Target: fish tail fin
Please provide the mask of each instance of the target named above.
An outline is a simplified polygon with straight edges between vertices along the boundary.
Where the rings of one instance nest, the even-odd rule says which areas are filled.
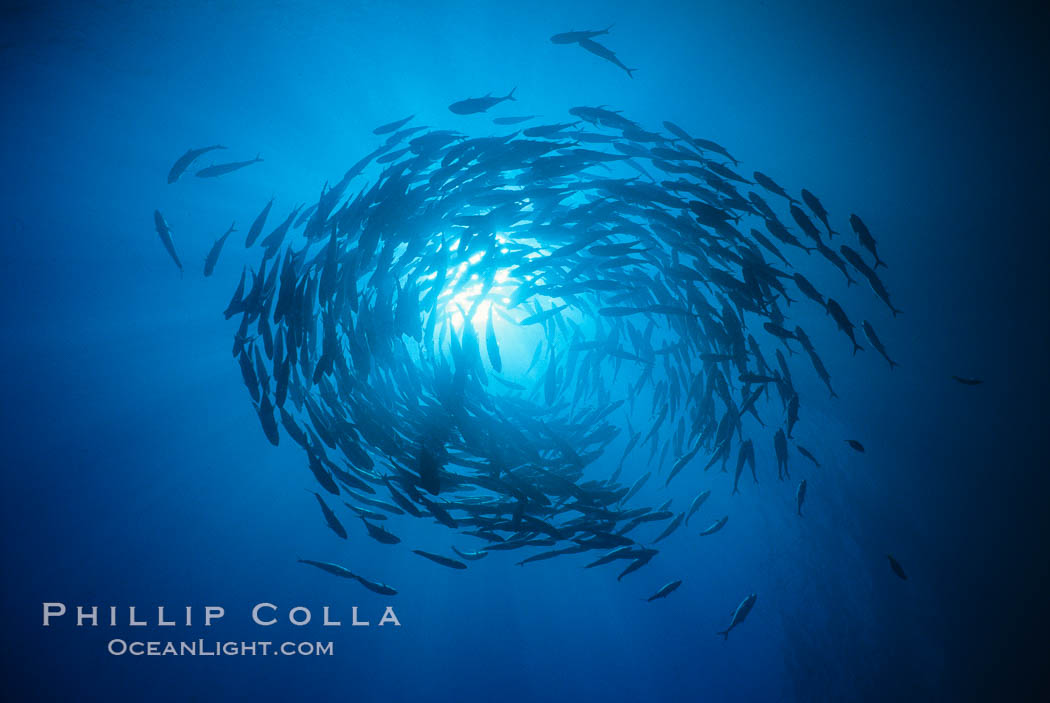
[[[891,372],[893,368],[900,366],[900,364],[892,360],[888,360]]]
[[[615,25],[615,23],[612,23],[602,31],[602,34],[608,34]]]
[[[903,311],[899,310],[891,307],[892,316],[895,317]]]
[[[847,287],[848,287],[856,283],[857,282],[853,279],[847,274],[846,276],[847,280]]]
[[[637,70],[638,69],[625,69],[628,74],[629,78],[632,78],[633,80],[633,72]]]
[[[718,635],[722,635],[723,637],[726,642],[728,638],[728,634],[729,630],[724,630],[726,631],[719,631],[715,633]]]
[[[853,354],[855,355],[857,351],[863,351],[864,349],[862,346],[855,342],[853,344]]]
[[[516,98],[513,97],[516,90],[516,85],[505,98],[507,100],[516,101]]]
[[[839,397],[835,391],[831,389],[829,389],[830,393],[830,398],[832,399],[836,399]]]
[[[887,264],[883,261],[877,257],[876,258],[875,263],[873,269],[877,269],[880,265],[881,266],[885,268],[888,268]]]
[[[257,155],[254,160],[254,161],[258,162],[262,162],[263,160],[261,157],[261,153],[257,153]]]

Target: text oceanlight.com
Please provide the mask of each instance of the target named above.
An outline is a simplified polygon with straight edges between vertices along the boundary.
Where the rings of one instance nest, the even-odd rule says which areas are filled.
[[[311,642],[307,641],[274,643],[270,641],[225,641],[207,641],[203,639],[192,641],[128,641],[118,638],[110,641],[106,647],[110,655],[121,656],[257,656],[272,655],[295,656],[332,656],[334,652],[333,642]]]

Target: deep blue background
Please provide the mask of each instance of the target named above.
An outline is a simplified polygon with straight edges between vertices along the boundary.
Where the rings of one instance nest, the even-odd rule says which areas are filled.
[[[1047,577],[1047,187],[1046,12],[1010,5],[802,2],[274,3],[225,10],[210,3],[6,3],[0,26],[2,159],[0,275],[3,578],[5,686],[27,699],[167,700],[333,696],[354,700],[841,700],[981,697],[1045,684],[1042,628]],[[609,572],[559,560],[515,568],[516,555],[496,554],[459,574],[354,534],[347,545],[323,529],[299,451],[266,444],[230,353],[233,326],[220,316],[247,256],[235,234],[212,279],[200,278],[200,264],[212,241],[235,219],[242,231],[271,195],[280,211],[309,199],[373,145],[372,126],[415,112],[421,123],[481,132],[492,128],[487,116],[455,118],[444,107],[453,100],[516,87],[519,102],[492,112],[563,118],[570,106],[609,104],[652,127],[665,118],[728,146],[748,170],[761,169],[794,191],[806,186],[820,196],[843,232],[849,211],[859,213],[879,239],[886,280],[904,314],[892,321],[871,295],[815,273],[859,319],[871,319],[902,367],[892,372],[871,352],[850,358],[848,346],[819,317],[808,321],[843,399],[830,404],[811,373],[798,381],[809,394],[798,436],[825,462],[821,470],[795,472],[811,484],[804,521],[792,515],[794,486],[767,480],[730,501],[726,478],[689,528],[674,535],[653,565],[618,584]],[[227,618],[213,629],[148,630],[150,638],[334,639],[335,658],[130,659],[105,655],[105,642],[129,629],[40,628],[40,602],[92,605],[226,605]],[[259,601],[372,612],[395,603],[402,628],[267,630],[247,626],[249,607]],[[231,159],[263,155],[265,162],[228,178],[164,183],[169,164],[188,147],[227,143]],[[584,51],[548,43],[549,34],[615,23],[606,43],[636,72],[634,80]],[[294,563],[297,556],[341,561],[402,590],[392,601]],[[181,280],[152,231],[152,209],[167,215],[188,272]],[[394,523],[409,546],[446,552],[449,534],[440,527]],[[714,636],[743,595],[759,593],[752,616],[726,643]],[[699,540],[695,528],[727,512],[731,523],[719,536]],[[676,577],[685,583],[672,597],[649,605],[638,600]],[[894,552],[912,577],[901,583],[886,566],[885,552]],[[677,487],[679,505],[706,484],[695,475]],[[952,374],[983,376],[986,385],[967,389],[947,378]],[[846,452],[843,437],[858,437],[869,449],[863,457]]]

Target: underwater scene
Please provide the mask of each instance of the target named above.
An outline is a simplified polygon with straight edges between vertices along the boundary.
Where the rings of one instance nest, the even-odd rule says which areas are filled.
[[[18,2],[0,15],[3,104],[2,272],[4,487],[5,700],[675,701],[1045,700],[1046,676],[1048,280],[1047,7],[989,3],[665,2]]]

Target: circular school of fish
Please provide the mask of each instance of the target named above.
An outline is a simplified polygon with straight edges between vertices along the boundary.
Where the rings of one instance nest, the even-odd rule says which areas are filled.
[[[761,171],[746,175],[726,149],[668,122],[655,132],[607,108],[576,107],[568,120],[486,137],[408,125],[411,117],[374,130],[382,142],[333,185],[325,184],[315,205],[271,218],[272,200],[247,232],[247,244],[263,251],[257,269],[244,272],[225,316],[241,318],[233,349],[265,433],[275,446],[285,437],[302,447],[324,520],[343,539],[350,527],[392,546],[401,540],[382,524],[388,515],[411,515],[451,531],[457,557],[414,551],[452,569],[497,550],[522,550],[522,563],[577,553],[592,566],[620,561],[620,577],[645,566],[659,552],[654,545],[690,519],[712,490],[737,492],[745,466],[756,482],[755,442],[773,445],[779,478],[789,478],[789,451],[802,406],[791,372],[810,363],[833,396],[832,382],[812,342],[787,313],[808,305],[824,311],[858,351],[858,331],[841,305],[816,289],[794,264],[834,267],[847,285],[862,277],[895,315],[888,292],[878,276],[876,242],[854,214],[849,236],[836,233],[819,199],[803,189],[799,201]],[[684,474],[703,475],[710,486],[684,509],[636,504],[636,493],[648,479],[665,486]],[[307,561],[325,570],[390,590],[331,563]],[[870,323],[860,325],[869,343],[893,365]],[[591,467],[614,442],[627,445],[596,471]],[[728,518],[704,520],[704,536],[722,529]],[[619,481],[625,464],[634,481]],[[796,495],[801,515],[805,482]],[[262,237],[268,219],[280,223]]]

